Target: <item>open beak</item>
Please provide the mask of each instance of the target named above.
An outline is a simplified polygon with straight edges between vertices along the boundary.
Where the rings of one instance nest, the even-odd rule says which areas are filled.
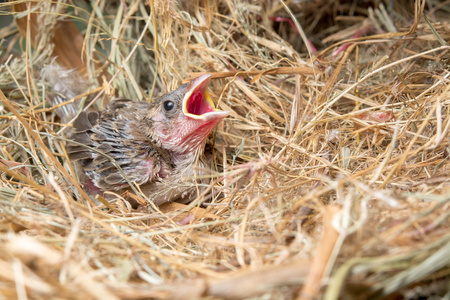
[[[207,87],[212,75],[210,74],[206,74],[198,77],[194,79],[188,84],[187,91],[183,99],[182,106],[184,115],[188,117],[193,119],[202,120],[208,122],[215,120],[220,120],[229,115],[229,111],[223,111],[214,108],[214,104],[207,90]]]

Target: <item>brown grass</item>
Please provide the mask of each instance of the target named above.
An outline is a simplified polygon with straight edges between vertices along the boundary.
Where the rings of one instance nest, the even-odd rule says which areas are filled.
[[[290,299],[415,299],[434,296],[450,297],[450,164],[449,160],[450,94],[449,83],[450,33],[448,1],[266,1],[221,0],[197,1],[97,1],[88,2],[15,1],[0,4],[3,15],[15,16],[19,21],[0,29],[1,46],[0,89],[1,110],[0,119],[0,299],[129,299],[152,298],[172,299],[227,298]],[[77,67],[81,62],[93,86],[86,95],[96,95],[93,105],[101,109],[115,95],[147,100],[207,71],[215,76],[210,89],[218,106],[232,114],[218,126],[212,145],[216,171],[211,189],[220,195],[206,204],[202,195],[190,205],[172,204],[158,208],[149,206],[134,210],[123,200],[95,205],[80,185],[64,150],[65,130],[44,98],[48,91],[37,73],[53,56],[65,67]]]

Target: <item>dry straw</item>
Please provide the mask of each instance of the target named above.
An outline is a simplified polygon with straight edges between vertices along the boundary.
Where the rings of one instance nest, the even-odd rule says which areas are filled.
[[[228,0],[182,1],[13,1],[1,4],[0,135],[0,299],[129,299],[152,298],[170,299],[231,298],[292,299],[414,299],[436,296],[450,299],[450,165],[449,161],[450,97],[449,87],[450,33],[448,1],[232,1]],[[214,133],[207,148],[213,154],[215,165],[210,187],[191,204],[145,205],[133,210],[119,194],[113,202],[88,197],[64,151],[70,124],[62,124],[46,100],[49,89],[39,75],[40,68],[54,59],[68,69],[76,68],[93,85],[78,98],[101,110],[116,95],[147,101],[204,72],[214,74],[210,92],[220,108],[231,112]]]

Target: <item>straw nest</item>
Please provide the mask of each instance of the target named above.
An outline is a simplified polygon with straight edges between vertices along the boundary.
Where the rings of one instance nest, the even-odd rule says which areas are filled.
[[[15,1],[0,4],[2,14],[0,86],[1,109],[0,270],[0,298],[5,299],[78,299],[201,298],[326,299],[416,299],[433,296],[450,298],[450,166],[449,157],[450,97],[448,1],[243,1],[216,0],[202,1],[73,1]],[[210,89],[217,106],[232,113],[216,129],[207,147],[214,157],[215,173],[210,174],[214,199],[208,200],[202,194],[190,205],[172,204],[157,208],[149,204],[133,210],[119,195],[112,203],[88,198],[79,183],[64,149],[68,124],[63,124],[45,99],[49,89],[39,75],[40,68],[54,59],[65,68],[75,69],[92,84],[80,98],[96,98],[93,105],[100,109],[116,95],[147,101],[206,71],[214,76]]]

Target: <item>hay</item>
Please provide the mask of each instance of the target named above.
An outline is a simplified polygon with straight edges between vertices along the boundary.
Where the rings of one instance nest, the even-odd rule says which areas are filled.
[[[0,92],[1,107],[0,168],[2,173],[0,195],[0,298],[168,299],[229,298],[292,299],[381,299],[389,296],[400,299],[439,296],[450,299],[450,171],[449,155],[450,103],[449,80],[450,46],[449,3],[436,1],[319,1],[122,1],[65,2],[15,1],[0,4],[2,19],[9,24],[0,30],[1,43]],[[80,98],[95,98],[90,104],[101,109],[116,95],[147,101],[206,71],[214,75],[210,91],[219,107],[232,113],[219,125],[209,146],[214,158],[216,173],[210,175],[212,200],[205,193],[189,205],[179,204],[133,209],[119,198],[111,203],[99,198],[99,206],[82,190],[64,149],[66,124],[62,124],[45,100],[48,89],[39,75],[40,68],[55,57],[64,68],[75,68],[93,84]],[[4,16],[14,16],[18,22],[8,21]]]

